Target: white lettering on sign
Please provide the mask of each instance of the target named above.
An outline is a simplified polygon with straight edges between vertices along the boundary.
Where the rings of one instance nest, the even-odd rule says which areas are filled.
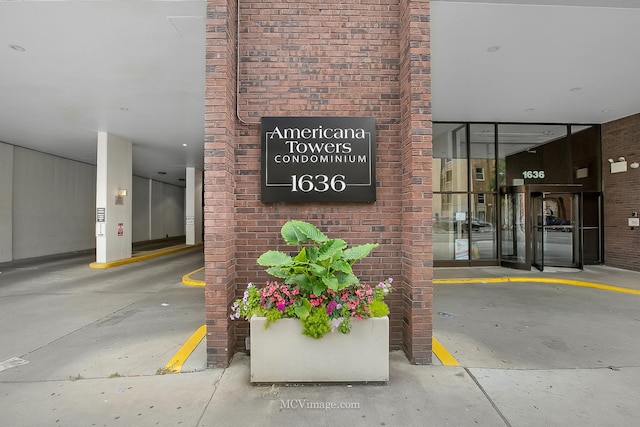
[[[277,125],[270,134],[272,139],[274,135],[281,139],[293,139],[297,140],[302,139],[316,139],[320,138],[327,139],[365,139],[366,133],[362,128],[355,129],[349,128],[324,128],[322,125],[315,128],[285,128],[281,130]]]
[[[541,179],[545,178],[545,171],[523,171],[522,174],[524,179]]]
[[[346,187],[345,176],[340,174],[330,177],[326,175],[320,174],[314,176],[307,174],[305,174],[298,177],[297,175],[292,175],[292,192],[302,191],[303,192],[309,192],[313,191],[320,192],[324,192],[330,189],[336,192],[340,192],[344,191]]]

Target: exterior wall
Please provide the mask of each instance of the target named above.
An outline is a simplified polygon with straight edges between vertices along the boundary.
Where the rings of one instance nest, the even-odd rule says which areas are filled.
[[[602,125],[602,167],[604,202],[604,228],[605,264],[614,267],[640,271],[640,247],[639,243],[640,228],[630,229],[627,224],[627,219],[633,211],[640,213],[640,193],[637,186],[640,181],[640,169],[634,169],[628,168],[627,172],[611,174],[608,159],[613,159],[617,161],[619,157],[625,157],[629,166],[633,161],[640,162],[640,113],[632,116]]]
[[[225,367],[234,351],[243,351],[248,323],[228,321],[231,302],[240,295],[248,282],[261,283],[270,278],[255,261],[266,249],[291,250],[281,240],[279,229],[289,218],[312,222],[331,237],[341,237],[351,245],[373,242],[381,244],[371,255],[353,267],[364,282],[374,283],[391,276],[398,291],[391,296],[390,348],[403,348],[413,363],[431,363],[432,248],[431,243],[431,145],[429,38],[429,2],[388,0],[324,1],[241,2],[240,19],[239,68],[235,60],[236,26],[236,1],[208,0],[205,165],[205,263],[208,365]],[[262,203],[260,199],[260,118],[264,116],[374,116],[376,121],[377,155],[377,201],[373,203]],[[236,70],[240,72],[236,112]]]
[[[184,210],[185,192],[184,188],[163,183],[156,181],[152,181],[150,206],[151,214],[150,216],[151,220],[150,240],[159,239],[167,237],[181,236],[185,234]]]
[[[14,146],[13,211],[13,260],[21,259],[95,248],[95,222],[96,170],[94,166]]]
[[[95,249],[95,234],[96,166],[58,157],[0,142],[0,197],[3,201],[0,205],[0,262],[78,251]],[[134,241],[143,241],[164,237],[168,234],[172,237],[184,235],[184,188],[168,184],[152,181],[157,190],[156,198],[152,202],[158,218],[156,237],[149,237],[150,210],[149,205],[149,181],[135,176],[132,194],[133,204],[133,230]]]
[[[0,200],[3,200],[0,204],[0,263],[13,260],[13,234],[12,230],[13,218],[13,159],[14,147],[8,144],[0,143]]]
[[[144,178],[133,176],[133,242],[138,242],[185,235],[185,224],[184,220],[185,210],[184,202],[185,194],[184,188]]]
[[[154,182],[148,179],[134,176],[132,184],[132,219],[133,223],[132,238],[132,242],[138,242],[150,240],[152,239],[151,227],[150,223],[151,221],[150,206],[151,204],[150,189]]]

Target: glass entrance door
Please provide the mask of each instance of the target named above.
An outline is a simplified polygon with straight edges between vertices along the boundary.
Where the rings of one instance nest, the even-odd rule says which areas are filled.
[[[501,232],[500,247],[501,265],[512,268],[530,270],[532,266],[542,271],[547,267],[560,267],[583,268],[581,210],[582,212],[582,193],[576,191],[578,187],[546,185],[532,186],[501,187],[501,214],[500,218]]]
[[[530,270],[531,266],[531,260],[528,239],[527,208],[527,194],[524,187],[509,187],[502,189],[501,195],[501,261],[502,265],[507,267],[526,270]]]
[[[580,214],[580,193],[531,192],[532,231],[531,235],[533,250],[532,265],[541,271],[546,267],[565,267],[582,268]]]

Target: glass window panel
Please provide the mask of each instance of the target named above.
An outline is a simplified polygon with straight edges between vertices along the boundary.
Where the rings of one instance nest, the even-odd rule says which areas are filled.
[[[504,178],[501,176],[499,181],[500,185],[548,184],[565,184],[571,182],[572,169],[570,165],[570,148],[568,144],[566,125],[545,125],[523,124],[519,125],[498,125],[498,147],[501,170],[504,166]]]
[[[467,151],[466,128],[464,124],[437,123],[433,125],[433,164],[432,169],[433,191],[454,192],[467,191],[468,187],[468,170]]]
[[[433,240],[434,260],[469,260],[469,234],[466,226],[467,218],[467,194],[433,194]]]
[[[503,196],[502,201],[502,218],[501,222],[502,232],[502,251],[501,255],[503,260],[518,262],[525,262],[526,258],[525,235],[525,208],[524,204],[525,198],[524,193],[511,193]]]
[[[482,192],[493,192],[497,191],[496,185],[495,138],[495,126],[492,124],[470,124],[470,151],[472,172],[471,191]]]
[[[491,260],[497,259],[497,241],[496,194],[477,194],[476,200],[472,205],[471,238],[471,253],[472,259]]]

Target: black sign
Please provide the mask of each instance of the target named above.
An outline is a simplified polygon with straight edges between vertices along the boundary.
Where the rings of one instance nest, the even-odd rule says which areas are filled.
[[[267,202],[285,201],[292,202],[372,202],[376,200],[375,176],[375,122],[373,117],[262,117],[262,201]]]

